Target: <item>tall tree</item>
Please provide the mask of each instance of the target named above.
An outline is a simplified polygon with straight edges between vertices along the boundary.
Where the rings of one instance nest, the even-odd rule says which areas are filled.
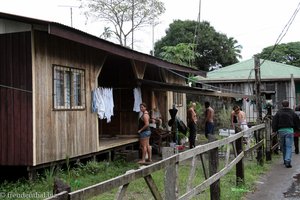
[[[195,51],[199,54],[195,61],[196,67],[201,70],[207,71],[213,66],[225,66],[233,64],[238,62],[238,58],[241,58],[240,51],[241,53],[242,46],[238,44],[237,40],[231,37],[229,38],[224,34],[216,32],[214,28],[210,26],[209,22],[199,22],[188,20],[184,21],[180,20],[176,20],[170,24],[168,29],[166,31],[166,35],[160,40],[155,43],[155,56],[159,57],[162,51],[164,46],[175,46],[180,43],[190,43],[196,45]]]
[[[158,0],[98,0],[80,0],[81,4],[80,8],[82,9],[87,19],[99,20],[107,22],[111,25],[112,29],[111,31],[107,26],[102,35],[103,37],[111,36],[107,33],[113,33],[119,44],[123,46],[128,46],[129,41],[131,41],[132,48],[134,39],[133,32],[146,25],[152,24],[159,16],[165,12],[165,8],[163,3]]]
[[[194,51],[195,47],[196,46],[190,43],[189,44],[181,43],[180,43],[175,46],[166,46],[162,47],[162,51],[163,50],[160,54],[160,57],[163,59],[177,64],[184,65],[195,68],[194,62],[195,60],[199,55],[198,53]]]
[[[270,46],[263,49],[261,53],[258,54],[258,57],[262,59],[265,59],[270,60],[276,62],[287,64],[295,66],[300,67],[300,42],[292,42],[288,43],[285,43],[274,46]]]

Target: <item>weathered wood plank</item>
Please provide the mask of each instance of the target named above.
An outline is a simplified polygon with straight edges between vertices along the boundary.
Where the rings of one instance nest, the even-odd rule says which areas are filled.
[[[188,179],[187,188],[186,186],[186,191],[189,191],[192,187],[193,180],[195,176],[196,167],[195,162],[196,164],[196,156],[194,156],[191,161],[191,167]]]
[[[173,165],[177,162],[178,162],[178,155],[174,155],[169,158],[166,159],[137,170],[131,173],[119,176],[114,178],[92,186],[79,190],[70,193],[70,200],[73,200],[86,199],[90,197],[98,195],[115,188],[129,183],[137,179],[142,178],[153,173],[154,172],[159,170],[164,169],[168,166]]]
[[[165,199],[168,200],[172,200],[177,199],[178,193],[178,172],[178,165],[174,164],[167,166],[166,169],[164,181],[165,185]],[[170,181],[171,180],[173,181]]]
[[[217,180],[226,175],[236,164],[237,163],[244,157],[244,153],[242,151],[229,165],[221,170],[217,173],[210,177],[194,188],[188,192],[179,197],[178,200],[181,200],[190,199],[201,193],[203,191],[213,183]]]
[[[153,179],[151,175],[151,174],[149,175],[144,177],[145,180],[148,186],[151,191],[152,194],[156,200],[163,200],[163,199]]]
[[[34,31],[34,57],[34,72],[33,82],[34,88],[34,114],[35,118],[34,125],[35,135],[34,135],[36,158],[36,165],[49,162],[65,159],[66,155],[73,157],[87,154],[98,151],[99,140],[99,136],[97,124],[97,116],[91,112],[91,95],[89,95],[96,86],[97,73],[99,73],[106,55],[101,52],[76,44],[76,43],[65,40],[37,31]],[[85,70],[85,96],[84,100],[86,109],[78,111],[53,111],[53,64],[70,67],[73,67]]]
[[[122,200],[125,195],[126,192],[129,185],[129,184],[129,183],[122,186],[120,186],[118,191],[116,195],[116,198],[114,199],[118,200]]]
[[[56,194],[48,198],[44,199],[45,200],[68,200],[68,192],[67,191],[63,191],[63,192]]]
[[[218,172],[219,163],[218,148],[216,148],[209,151],[209,172],[210,176],[212,176]],[[220,179],[216,179],[210,186],[210,194],[211,200],[219,200],[220,198]]]

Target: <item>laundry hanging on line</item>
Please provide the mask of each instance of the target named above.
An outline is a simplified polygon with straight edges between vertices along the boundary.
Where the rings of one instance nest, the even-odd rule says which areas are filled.
[[[142,102],[141,88],[139,86],[138,88],[134,88],[133,90],[134,96],[134,104],[133,111],[138,112],[140,112],[140,105]]]
[[[102,119],[107,119],[107,123],[110,123],[111,121],[111,117],[115,114],[113,113],[114,105],[113,96],[113,92],[112,88],[106,88],[101,87],[94,89],[92,92],[92,112],[96,112],[99,118]]]

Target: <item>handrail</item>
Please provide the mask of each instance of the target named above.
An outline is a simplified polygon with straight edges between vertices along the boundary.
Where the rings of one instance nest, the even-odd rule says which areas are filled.
[[[127,185],[131,183],[131,182],[140,178],[144,178],[150,188],[154,183],[152,179],[151,174],[159,170],[164,169],[168,170],[172,166],[178,166],[182,162],[199,155],[217,149],[222,146],[232,144],[243,137],[245,135],[251,133],[255,131],[260,131],[265,128],[265,124],[259,124],[261,125],[254,126],[246,130],[222,139],[218,140],[205,144],[196,146],[195,148],[176,154],[165,159],[152,164],[141,168],[136,170],[132,170],[127,173],[91,186],[72,192],[68,194],[68,199],[74,200],[85,199],[102,194],[103,193],[111,190],[118,187]],[[236,155],[236,157],[222,169],[216,173],[209,177],[200,184],[186,192],[186,193],[176,199],[189,199],[204,190],[225,175],[239,162],[241,162],[245,154],[243,150]],[[257,142],[261,144],[254,147],[259,147],[263,144],[262,140]],[[252,146],[251,150],[255,148]]]

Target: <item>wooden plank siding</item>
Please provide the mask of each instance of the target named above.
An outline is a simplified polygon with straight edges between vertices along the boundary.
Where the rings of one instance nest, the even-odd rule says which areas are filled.
[[[18,33],[2,34],[0,36],[0,114],[0,165],[32,165],[33,160],[32,137],[32,91],[31,48],[31,39],[30,32],[22,32]]]
[[[139,76],[132,66],[132,62],[129,58],[125,58],[108,54],[99,50],[41,32],[35,30],[34,37],[35,48],[34,56],[35,60],[34,65],[34,98],[35,126],[34,133],[36,141],[35,148],[36,156],[35,165],[61,160],[67,157],[74,157],[92,153],[103,149],[101,145],[101,137],[125,136],[129,136],[136,137],[138,114],[132,110],[134,101],[133,94],[133,88],[137,87],[137,83],[135,77]],[[53,91],[53,64],[79,68],[85,70],[86,110],[70,111],[53,111],[53,104],[52,99]],[[97,87],[112,87],[114,92],[114,115],[111,122],[107,124],[106,120],[99,120],[96,114],[91,112],[91,91]],[[159,80],[157,75],[159,70],[154,66],[138,63],[146,67],[145,76],[150,79],[160,81],[168,80],[173,83],[182,83],[184,79],[181,80],[176,76],[168,72],[161,73]],[[165,117],[165,122],[167,122],[168,115],[168,110],[172,105],[166,103],[168,97],[164,91],[157,95],[161,102],[160,107],[161,111]],[[143,99],[150,107],[151,103],[151,91],[156,88],[145,87],[141,85]],[[183,114],[185,116],[185,109],[179,108]],[[168,78],[163,76],[171,76]]]
[[[182,106],[175,107],[178,109],[177,116],[178,117],[186,124],[187,124],[187,111],[186,104],[187,106],[186,97],[186,93],[182,93]],[[185,85],[186,83],[185,79],[169,71],[166,71],[165,73],[166,81],[167,83],[171,83]],[[167,92],[167,97],[168,101],[167,104],[167,108],[170,109],[172,108],[174,103],[173,94],[175,92]],[[170,117],[169,114],[168,112],[168,117]]]
[[[16,165],[33,166],[85,155],[97,152],[103,149],[100,136],[130,136],[136,138],[138,113],[132,111],[134,99],[132,89],[137,86],[136,77],[143,77],[144,72],[146,79],[164,82],[177,83],[184,83],[184,80],[164,69],[159,69],[151,65],[116,56],[69,40],[50,35],[45,32],[35,30],[34,32],[18,33],[1,35],[1,61],[1,84],[12,88],[0,87],[0,100],[1,106],[0,115],[1,119],[0,150],[0,165]],[[58,111],[53,109],[53,64],[81,69],[85,70],[85,100],[86,104],[84,110]],[[91,91],[99,86],[114,87],[115,113],[110,124],[105,120],[99,120],[96,114],[91,112]],[[173,106],[172,92],[156,91],[156,98],[165,123],[167,123],[169,116],[168,110]],[[147,103],[150,111],[152,103],[151,94],[156,88],[141,85],[143,101]],[[179,108],[178,116],[185,120],[185,108]],[[139,72],[135,67],[144,68]],[[23,90],[12,89],[15,87]],[[183,104],[185,106],[185,94]]]
[[[34,106],[36,127],[34,127],[36,139],[36,156],[35,165],[64,159],[84,155],[98,151],[98,135],[97,118],[95,114],[91,112],[91,92],[96,86],[96,77],[98,72],[102,65],[105,54],[95,49],[91,48],[63,39],[49,35],[43,32],[35,31],[35,53],[35,64],[34,68],[35,84],[34,82],[35,92],[34,97],[36,102]],[[68,111],[53,111],[53,64],[77,68],[85,70],[85,98],[86,106],[84,110]]]

